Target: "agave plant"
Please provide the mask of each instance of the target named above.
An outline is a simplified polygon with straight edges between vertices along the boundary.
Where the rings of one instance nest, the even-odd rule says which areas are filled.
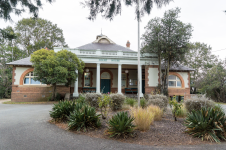
[[[78,130],[83,129],[85,131],[88,129],[86,128],[96,127],[100,127],[101,123],[100,122],[99,116],[101,115],[97,115],[96,112],[95,108],[89,106],[85,104],[80,103],[75,110],[71,113],[69,117],[68,126],[70,130],[74,129]]]
[[[54,105],[52,109],[52,111],[50,111],[50,115],[53,119],[63,121],[67,120],[69,115],[70,115],[71,112],[73,112],[76,106],[76,105],[75,101],[60,101],[59,103],[55,104]]]
[[[109,136],[112,137],[117,136],[115,137],[124,136],[129,136],[127,135],[133,136],[133,132],[135,129],[135,124],[134,126],[132,122],[133,122],[134,118],[133,118],[129,116],[128,116],[127,112],[120,112],[118,113],[111,118],[108,123],[108,128],[107,132],[111,135]]]
[[[220,142],[220,140],[226,140],[225,138],[226,136],[225,129],[226,131],[226,119],[225,114],[223,111],[219,111],[216,109],[203,107],[201,110],[196,110],[198,111],[193,110],[187,117],[185,120],[186,132],[196,137],[202,138],[202,140],[208,140],[218,142]]]

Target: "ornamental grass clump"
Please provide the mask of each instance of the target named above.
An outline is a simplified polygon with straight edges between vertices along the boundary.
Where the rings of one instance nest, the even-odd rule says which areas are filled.
[[[125,101],[126,103],[127,104],[132,107],[134,107],[134,106],[136,102],[136,100],[134,98],[126,97]]]
[[[153,115],[154,113],[154,121],[160,121],[162,118],[163,114],[163,110],[161,109],[160,108],[160,107],[153,105],[151,105],[147,107],[147,110],[151,112]]]
[[[108,127],[107,132],[110,136],[111,137],[126,137],[131,136],[133,137],[134,135],[135,125],[133,124],[134,118],[130,116],[129,116],[127,112],[119,112],[111,118],[108,122]]]
[[[200,96],[202,97],[196,97],[189,99],[184,102],[185,106],[188,111],[188,112],[192,112],[192,110],[199,110],[203,107],[208,107],[212,108],[216,105],[215,104],[212,100],[210,100],[204,96]]]
[[[56,121],[64,121],[68,120],[68,116],[69,116],[71,112],[73,112],[76,106],[76,105],[75,101],[70,101],[66,100],[64,101],[59,101],[59,103],[55,104],[54,105],[52,109],[52,111],[50,111],[50,117],[51,117]]]
[[[116,93],[112,93],[114,94],[110,94],[111,102],[110,103],[110,107],[112,111],[115,111],[123,109],[122,108],[122,106],[124,102],[126,97],[122,94]]]
[[[131,111],[131,117],[132,115],[135,119],[134,120],[134,124],[136,125],[136,129],[143,131],[145,131],[150,129],[150,125],[153,123],[155,114],[150,111],[148,110],[150,109],[145,109],[138,107],[140,108],[131,108],[130,113]]]
[[[69,130],[79,130],[83,129],[83,131],[85,131],[90,128],[97,128],[101,126],[101,123],[99,117],[101,115],[97,115],[96,113],[96,109],[94,107],[90,107],[89,105],[82,103],[78,103],[78,107],[70,114],[68,124]]]
[[[154,105],[158,106],[165,112],[167,109],[168,102],[168,98],[166,96],[157,94],[155,95],[149,95],[148,100],[148,105]]]
[[[214,110],[213,108],[203,107],[199,110],[192,110],[191,113],[189,113],[186,119],[184,124],[186,127],[187,128],[185,132],[189,134],[202,139],[203,140],[207,140],[211,141],[220,142],[220,140],[226,140],[226,132],[225,134],[226,126],[226,120],[225,113],[221,111]]]
[[[180,109],[179,109],[176,115],[176,117],[181,118],[183,118],[187,116],[187,109],[186,109],[184,104],[183,103]],[[173,107],[173,109],[174,109],[174,108]]]
[[[87,93],[85,96],[85,101],[92,107],[99,108],[98,99],[98,98],[102,98],[102,94],[98,93]]]

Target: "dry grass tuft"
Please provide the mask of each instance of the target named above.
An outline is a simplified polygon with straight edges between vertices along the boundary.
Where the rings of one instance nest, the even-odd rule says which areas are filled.
[[[130,108],[131,115],[135,118],[134,123],[135,124],[137,129],[143,131],[149,130],[150,129],[150,125],[153,123],[154,119],[154,114],[147,109],[139,108]]]
[[[164,110],[160,109],[160,107],[153,105],[151,105],[147,107],[147,110],[151,112],[153,115],[154,113],[154,120],[157,121],[161,120],[163,115],[163,111]]]

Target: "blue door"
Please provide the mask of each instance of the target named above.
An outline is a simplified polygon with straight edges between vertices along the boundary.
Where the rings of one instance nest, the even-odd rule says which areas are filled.
[[[109,79],[101,79],[101,93],[108,93],[109,92],[110,94],[111,89],[110,82],[111,84],[111,80]]]

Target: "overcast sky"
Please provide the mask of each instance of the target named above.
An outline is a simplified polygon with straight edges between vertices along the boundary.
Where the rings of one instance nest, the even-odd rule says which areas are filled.
[[[100,34],[102,29],[103,34],[107,36],[116,43],[122,46],[126,46],[127,39],[131,44],[131,49],[137,51],[138,47],[137,40],[137,22],[135,18],[134,7],[129,7],[123,6],[121,15],[116,16],[113,21],[105,20],[99,15],[95,21],[91,21],[87,19],[89,12],[88,8],[83,8],[79,3],[83,0],[57,0],[53,4],[49,4],[45,3],[42,10],[40,10],[39,17],[49,20],[55,24],[57,24],[63,31],[66,42],[70,48],[74,48],[93,42],[98,34]],[[177,7],[181,8],[180,19],[182,21],[185,23],[191,23],[194,31],[192,35],[191,42],[202,42],[207,44],[212,47],[213,54],[218,55],[223,59],[226,54],[226,13],[222,12],[226,9],[226,0],[175,0],[168,5],[158,10],[155,6],[150,15],[146,15],[142,18],[141,27],[141,35],[145,32],[144,28],[147,24],[149,20],[155,17],[163,17],[164,11]],[[13,22],[5,22],[1,18],[0,23],[0,28],[4,28],[9,25],[14,26],[17,21],[30,16],[32,16],[27,13],[23,13],[21,17],[13,16]]]

